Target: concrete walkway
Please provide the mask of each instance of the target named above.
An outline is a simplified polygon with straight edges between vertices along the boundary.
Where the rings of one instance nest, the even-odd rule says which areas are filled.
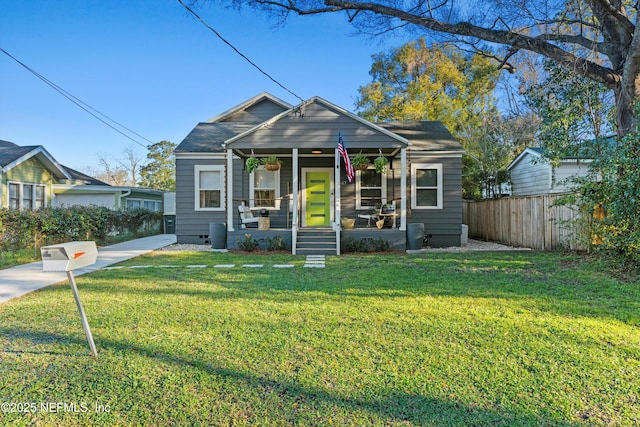
[[[41,288],[57,283],[68,280],[66,272],[42,272],[42,261],[18,266],[0,271],[0,303],[4,302]],[[137,239],[109,246],[99,248],[97,261],[94,265],[74,270],[74,275],[79,276],[147,253],[160,248],[176,243],[176,235],[164,234]]]

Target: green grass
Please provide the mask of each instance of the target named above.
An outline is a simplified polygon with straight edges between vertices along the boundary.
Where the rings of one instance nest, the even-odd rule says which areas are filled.
[[[0,251],[0,269],[7,268],[22,264],[30,263],[36,261],[36,251],[33,249],[19,249],[21,250],[4,251]],[[39,258],[40,254],[38,250],[37,255]]]
[[[153,265],[157,267],[100,271],[77,280],[99,354],[98,359],[91,358],[69,287],[66,282],[0,305],[0,402],[37,404],[36,412],[0,414],[1,425],[390,425],[403,426],[638,425],[640,421],[640,285],[619,281],[599,272],[596,264],[579,265],[579,258],[547,253],[479,253],[328,257],[326,269],[303,269],[304,258],[287,255],[249,255],[184,252],[157,252],[121,265]],[[215,269],[214,264],[265,263],[262,269]],[[57,412],[41,412],[42,402],[53,402]],[[274,269],[277,263],[295,263],[295,269]],[[77,413],[54,404],[76,404]],[[205,263],[208,268],[185,268]]]

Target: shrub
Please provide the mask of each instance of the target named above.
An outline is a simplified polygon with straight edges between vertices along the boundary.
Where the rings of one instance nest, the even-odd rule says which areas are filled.
[[[285,250],[287,249],[287,245],[285,241],[284,242],[284,237],[280,235],[278,235],[268,238],[265,239],[268,251],[276,251]]]
[[[376,239],[371,238],[367,238],[357,239],[349,238],[345,241],[344,248],[344,252],[381,252],[389,250],[390,245],[388,241],[384,239],[380,238]]]
[[[162,213],[141,209],[126,211],[113,211],[105,207],[91,206],[73,206],[69,207],[54,207],[41,209],[36,211],[12,209],[0,209],[0,251],[14,251],[33,248],[37,251],[40,246],[74,240],[94,240],[103,241],[116,232],[122,234],[127,231],[135,235],[143,232],[147,234],[158,227],[162,217]]]
[[[604,152],[592,162],[590,169],[591,176],[580,182],[580,196],[579,201],[583,210],[588,213],[592,223],[593,241],[599,249],[618,256],[631,264],[640,265],[640,196],[638,192],[640,184],[640,131],[636,131],[628,134],[613,146],[605,147]],[[636,116],[640,121],[640,102],[636,107]]]
[[[250,252],[254,251],[258,246],[259,242],[255,239],[253,239],[251,234],[248,233],[244,235],[244,239],[237,238],[236,241],[239,248],[245,251]]]

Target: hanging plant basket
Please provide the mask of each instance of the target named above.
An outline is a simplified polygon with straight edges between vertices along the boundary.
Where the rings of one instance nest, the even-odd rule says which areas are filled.
[[[370,164],[369,158],[360,152],[360,153],[356,154],[351,160],[352,165],[354,169],[362,171],[367,170]]]
[[[389,163],[387,158],[381,155],[374,159],[374,166],[377,173],[381,174],[385,172],[388,164]]]
[[[260,159],[259,161],[256,157],[252,156],[252,157],[247,158],[245,163],[247,171],[250,175],[254,170],[256,170],[260,164]]]
[[[261,159],[261,163],[264,165],[265,169],[271,171],[275,171],[279,170],[281,166],[281,162],[278,160],[276,156],[270,156]]]

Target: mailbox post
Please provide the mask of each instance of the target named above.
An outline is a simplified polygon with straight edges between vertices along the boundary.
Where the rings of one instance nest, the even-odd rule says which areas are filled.
[[[75,300],[81,319],[82,324],[92,353],[97,358],[97,352],[89,326],[79,295],[73,272],[74,269],[94,264],[97,258],[97,249],[94,241],[76,241],[56,245],[46,246],[41,248],[41,254],[43,262],[43,271],[66,271]]]

